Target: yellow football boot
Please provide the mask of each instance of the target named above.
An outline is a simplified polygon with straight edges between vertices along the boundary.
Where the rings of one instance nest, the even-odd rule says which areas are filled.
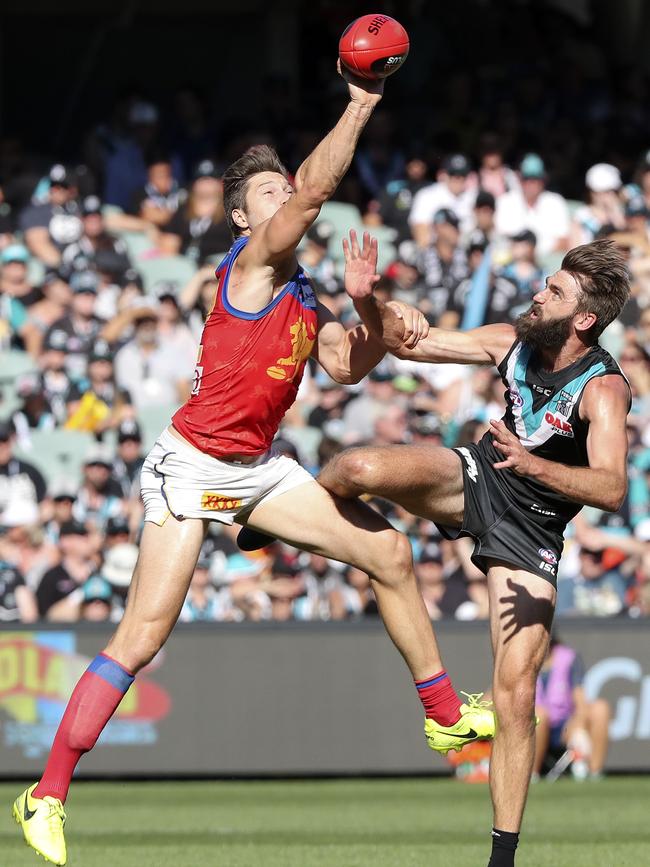
[[[459,752],[465,744],[476,740],[489,739],[493,738],[495,733],[495,718],[491,707],[493,702],[481,701],[483,693],[473,694],[462,693],[467,697],[467,702],[460,706],[461,718],[451,726],[444,726],[429,718],[425,719],[425,733],[429,747],[433,750],[445,755],[452,749]]]
[[[26,843],[47,860],[56,865],[65,865],[67,860],[66,847],[63,830],[66,818],[62,802],[58,799],[47,795],[41,799],[32,797],[32,793],[37,784],[33,784],[14,801],[12,812],[15,820],[22,827]]]

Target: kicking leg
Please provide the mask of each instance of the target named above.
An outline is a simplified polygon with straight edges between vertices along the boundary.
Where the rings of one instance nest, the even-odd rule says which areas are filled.
[[[546,655],[556,596],[554,587],[539,576],[501,564],[493,563],[488,570],[488,582],[490,597],[490,626],[495,659],[493,693],[497,724],[490,765],[490,783],[494,812],[493,852],[489,867],[511,867],[514,863],[514,855],[528,791],[535,750],[535,730],[534,713],[537,676]]]
[[[357,499],[343,499],[334,497],[318,484],[311,482],[259,504],[247,518],[247,524],[257,530],[268,533],[298,547],[356,566],[370,576],[380,612],[389,635],[406,662],[414,678],[428,718],[439,723],[435,732],[427,736],[432,747],[442,739],[454,739],[456,732],[440,731],[459,725],[458,733],[465,734],[471,726],[479,737],[490,736],[493,729],[493,715],[483,709],[463,710],[444,670],[430,621],[419,590],[413,568],[411,548],[407,538],[396,531],[382,516]]]

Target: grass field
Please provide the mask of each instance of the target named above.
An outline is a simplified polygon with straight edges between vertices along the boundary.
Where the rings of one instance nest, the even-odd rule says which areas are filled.
[[[367,780],[299,782],[235,782],[75,784],[68,802],[69,867],[485,867],[488,861],[491,820],[487,787],[466,785],[449,780]],[[517,862],[518,867],[642,867],[650,866],[650,778],[626,777],[579,785],[568,779],[553,785],[541,783],[532,789]],[[10,816],[10,803],[22,787],[4,784],[0,786],[0,867],[44,864],[22,841],[22,834]]]

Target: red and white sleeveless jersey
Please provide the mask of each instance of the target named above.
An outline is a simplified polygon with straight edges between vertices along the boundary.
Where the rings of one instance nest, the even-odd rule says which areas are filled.
[[[279,294],[263,309],[254,314],[234,309],[228,299],[228,283],[234,262],[249,239],[244,237],[237,240],[217,270],[218,286],[214,305],[205,322],[190,399],[175,414],[172,421],[175,428],[198,449],[217,458],[235,454],[258,455],[268,450],[286,410],[294,403],[307,359],[312,351],[318,328],[316,299],[308,278],[300,267]]]

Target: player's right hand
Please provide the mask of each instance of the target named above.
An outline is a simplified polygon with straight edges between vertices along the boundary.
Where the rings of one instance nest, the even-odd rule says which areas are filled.
[[[373,107],[381,100],[383,93],[385,79],[370,80],[355,75],[348,69],[342,65],[339,58],[337,61],[337,71],[344,79],[348,85],[349,92],[351,101],[359,105]]]

